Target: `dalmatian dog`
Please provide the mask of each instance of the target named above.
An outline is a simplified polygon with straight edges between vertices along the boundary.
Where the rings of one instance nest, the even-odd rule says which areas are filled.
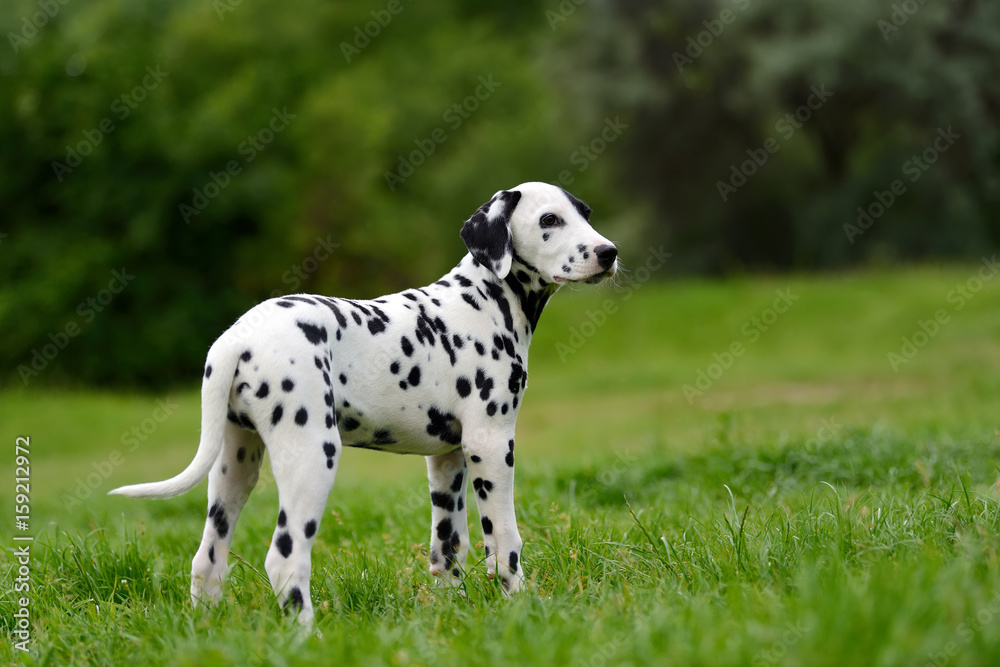
[[[203,376],[200,445],[186,470],[166,481],[120,487],[109,493],[134,497],[167,498],[188,491],[208,474],[208,519],[192,567],[191,601],[212,603],[219,600],[234,529],[247,497],[256,484],[265,448],[269,454],[279,497],[279,516],[264,567],[279,602],[308,626],[314,618],[310,592],[311,553],[344,446],[426,456],[432,508],[430,571],[446,585],[459,585],[470,544],[465,499],[470,478],[482,528],[488,575],[499,578],[506,594],[519,590],[524,575],[513,498],[515,423],[527,381],[528,346],[545,304],[559,287],[570,282],[597,283],[616,274],[618,249],[589,225],[590,207],[559,187],[531,181],[497,193],[466,221],[460,233],[470,252],[446,276],[431,285],[368,301],[302,294],[269,299],[248,311],[210,347]]]

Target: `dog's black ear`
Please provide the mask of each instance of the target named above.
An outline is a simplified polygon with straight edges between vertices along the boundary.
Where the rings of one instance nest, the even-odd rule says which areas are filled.
[[[473,257],[502,279],[509,273],[513,258],[513,244],[510,219],[522,193],[517,191],[500,191],[495,194],[491,200],[483,204],[465,223],[461,231],[461,235]]]
[[[588,205],[574,196],[564,189],[560,188],[564,194],[568,199],[577,211],[585,220],[589,221],[592,211]]]

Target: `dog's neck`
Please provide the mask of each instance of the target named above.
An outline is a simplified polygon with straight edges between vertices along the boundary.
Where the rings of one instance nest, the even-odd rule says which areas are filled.
[[[448,274],[442,280],[450,284],[457,283],[463,287],[472,287],[462,281],[469,281],[477,287],[481,293],[495,303],[504,319],[513,318],[518,311],[523,314],[526,325],[512,331],[515,335],[515,339],[527,344],[536,327],[546,303],[558,288],[558,284],[545,280],[542,275],[534,266],[515,255],[510,271],[505,278],[501,279],[488,268],[476,260],[469,254]],[[478,300],[478,293],[474,297],[470,289],[470,299]]]
[[[510,271],[504,279],[507,286],[513,293],[528,321],[533,334],[543,310],[548,300],[559,288],[558,284],[546,281],[538,270],[515,253]]]

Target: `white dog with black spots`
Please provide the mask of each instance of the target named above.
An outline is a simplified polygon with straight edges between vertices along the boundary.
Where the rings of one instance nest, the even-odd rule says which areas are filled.
[[[219,600],[234,529],[245,501],[256,483],[265,448],[269,454],[279,495],[279,513],[265,568],[280,605],[290,607],[307,626],[314,619],[309,587],[311,550],[333,485],[343,445],[426,456],[432,507],[430,571],[448,586],[459,584],[470,543],[465,504],[467,482],[471,478],[483,533],[488,574],[499,577],[505,592],[516,592],[522,583],[521,547],[513,503],[515,423],[527,380],[527,359],[530,340],[546,302],[561,285],[572,282],[598,283],[617,271],[617,248],[588,224],[591,208],[559,187],[532,181],[497,193],[466,221],[460,233],[470,251],[453,270],[432,285],[366,301],[311,295],[282,296],[263,302],[246,313],[210,347],[203,377],[200,445],[187,469],[167,481],[120,487],[110,493],[136,497],[169,498],[191,489],[208,474],[208,517],[200,546],[192,562],[192,602]]]

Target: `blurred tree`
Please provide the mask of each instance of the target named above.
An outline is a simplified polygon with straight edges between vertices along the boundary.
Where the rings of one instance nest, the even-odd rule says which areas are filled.
[[[466,3],[393,1],[340,3],[299,0],[281,6],[222,0],[213,3],[115,0],[53,5],[55,16],[38,15],[38,3],[18,0],[0,7],[0,23],[12,46],[0,54],[0,133],[0,231],[9,235],[0,246],[0,360],[13,384],[60,381],[152,386],[195,378],[211,340],[252,304],[275,293],[314,291],[366,297],[436,279],[465,252],[458,234],[462,221],[498,188],[556,173],[562,163],[555,100],[534,68],[528,24],[542,24],[542,10],[529,1],[479,12]],[[77,306],[96,296],[122,267],[136,278],[91,318],[77,313]]]
[[[617,153],[621,187],[655,210],[648,222],[650,234],[679,250],[675,260],[689,270],[716,272],[826,267],[871,260],[977,257],[1000,243],[1000,79],[997,67],[1000,62],[1000,4],[975,0],[960,0],[944,4],[903,1],[747,0],[591,0],[578,20],[567,22],[561,71],[576,100],[594,117],[620,113],[633,124]]]
[[[88,3],[9,0],[0,6],[0,26],[9,46],[0,50],[0,239],[0,361],[12,385],[61,382],[154,387],[196,378],[211,340],[249,306],[276,293],[308,291],[363,297],[433,281],[464,252],[458,232],[464,218],[497,189],[528,180],[558,181],[593,204],[603,231],[622,242],[626,263],[652,243],[669,245],[674,269],[705,272],[833,267],[874,260],[977,257],[1000,241],[1000,78],[1000,6],[979,0],[932,3],[801,0],[521,0],[511,3],[295,0],[279,7],[237,0],[94,0]]]

